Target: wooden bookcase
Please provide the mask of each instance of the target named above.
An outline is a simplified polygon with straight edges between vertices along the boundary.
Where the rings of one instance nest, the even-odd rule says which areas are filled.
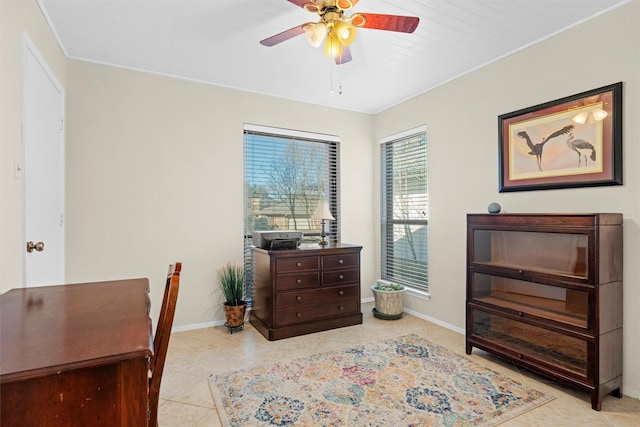
[[[467,288],[466,311],[466,353],[471,354],[473,346],[500,356],[526,368],[589,392],[593,409],[600,410],[602,397],[609,393],[621,398],[622,376],[622,288],[623,267],[622,214],[596,213],[592,214],[467,214]]]

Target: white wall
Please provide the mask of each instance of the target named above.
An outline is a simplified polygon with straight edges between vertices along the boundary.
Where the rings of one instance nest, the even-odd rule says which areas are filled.
[[[362,245],[362,278],[364,283],[372,283],[375,269],[373,218],[368,207],[373,206],[373,187],[372,116],[316,106],[140,72],[72,60],[68,62],[67,181],[67,281],[73,282],[125,277],[149,277],[152,281],[152,307],[158,308],[166,268],[171,261],[183,261],[181,294],[174,322],[176,326],[204,323],[224,318],[220,294],[215,283],[215,270],[229,261],[241,263],[243,258],[243,122],[339,135],[341,161],[342,241]]]
[[[640,327],[640,312],[637,308],[640,298],[640,229],[640,174],[638,166],[640,133],[638,122],[640,110],[640,2],[636,1],[609,13],[450,82],[376,116],[374,149],[379,149],[377,141],[382,137],[423,124],[427,126],[429,198],[429,270],[431,301],[426,301],[409,298],[406,304],[409,309],[460,328],[464,328],[466,220],[466,212],[486,212],[487,204],[496,200],[507,212],[619,212],[624,214],[624,392],[640,398],[640,343],[637,339]],[[498,193],[498,115],[618,82],[624,83],[623,186],[506,193]],[[379,192],[376,188],[376,207],[373,212],[379,213]]]

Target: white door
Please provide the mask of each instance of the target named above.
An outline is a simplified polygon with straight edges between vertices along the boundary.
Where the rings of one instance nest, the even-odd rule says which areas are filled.
[[[23,136],[24,158],[23,162],[25,229],[24,252],[25,286],[35,286],[64,283],[64,96],[62,85],[57,80],[29,38],[24,33],[23,38]]]

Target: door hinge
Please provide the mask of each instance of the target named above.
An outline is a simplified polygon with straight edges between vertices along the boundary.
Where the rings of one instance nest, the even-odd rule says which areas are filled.
[[[64,130],[64,117],[60,117],[60,129],[61,131]]]
[[[64,224],[64,213],[61,213],[60,216],[60,221],[59,225],[62,227]]]

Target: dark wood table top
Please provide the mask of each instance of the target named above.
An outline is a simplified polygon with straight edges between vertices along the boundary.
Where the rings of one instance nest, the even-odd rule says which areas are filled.
[[[0,295],[0,383],[26,379],[110,363],[131,358],[151,356],[152,349],[151,321],[149,317],[149,283],[146,278],[14,289]]]

